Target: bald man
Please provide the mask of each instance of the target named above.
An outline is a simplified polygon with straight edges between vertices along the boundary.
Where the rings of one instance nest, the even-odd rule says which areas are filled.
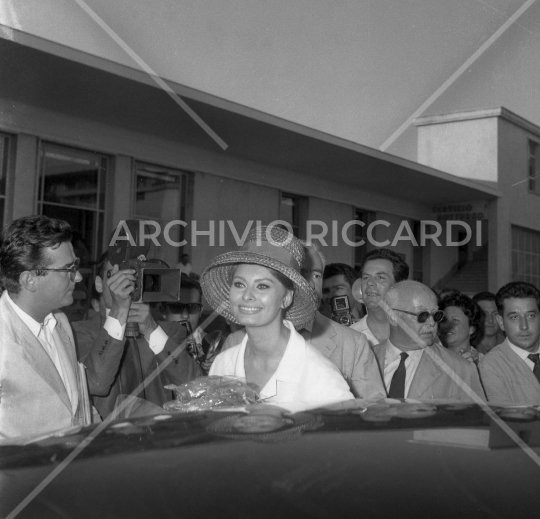
[[[436,296],[426,285],[413,281],[403,281],[394,285],[386,294],[387,316],[390,326],[389,338],[373,347],[389,398],[401,399],[406,398],[427,401],[434,399],[472,400],[465,390],[462,383],[454,380],[441,368],[441,364],[445,365],[481,398],[485,399],[476,368],[473,364],[453,353],[436,343],[437,335],[437,325],[445,315],[438,309]]]

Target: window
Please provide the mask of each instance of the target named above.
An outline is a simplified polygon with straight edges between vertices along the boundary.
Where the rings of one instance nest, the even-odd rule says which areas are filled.
[[[363,210],[364,209],[354,209],[354,219],[363,222],[365,226],[355,225],[351,227],[354,229],[354,238],[351,240],[356,243],[364,240],[364,244],[354,248],[354,268],[360,273],[360,268],[363,258],[368,251],[368,247],[367,230],[369,226],[375,219],[375,213]]]
[[[43,142],[40,147],[40,168],[38,202],[38,213],[55,218],[65,219],[72,226],[74,233],[72,241],[76,255],[81,261],[80,271],[86,281],[92,272],[92,268],[103,245],[105,194],[109,161],[107,157],[97,153]]]
[[[540,286],[540,232],[536,231],[532,231],[518,226],[512,226],[512,281],[523,281],[531,283],[536,286]]]
[[[0,134],[0,229],[4,228],[3,227],[4,221],[4,214],[6,202],[6,189],[8,170],[9,148],[10,140],[8,136]]]
[[[171,268],[175,267],[180,260],[182,249],[173,243],[183,242],[185,228],[180,225],[173,225],[167,233],[168,241],[164,232],[166,224],[172,221],[177,220],[185,221],[186,198],[188,174],[184,172],[163,167],[137,162],[135,166],[135,177],[136,187],[135,192],[134,215],[135,219],[152,221],[158,223],[161,230],[156,237],[161,246],[158,247],[152,244],[147,257],[154,259],[160,259],[166,262]],[[149,226],[146,232],[150,234],[155,232],[156,227],[153,228]]]
[[[528,180],[529,190],[540,194],[540,159],[539,155],[540,147],[536,141],[529,140],[528,153]]]
[[[307,203],[307,198],[287,193],[282,193],[280,211],[280,219],[288,222],[291,226],[295,236],[301,239],[305,239],[306,225]]]

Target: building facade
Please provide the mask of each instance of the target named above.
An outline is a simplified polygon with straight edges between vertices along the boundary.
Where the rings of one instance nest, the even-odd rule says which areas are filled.
[[[23,215],[42,214],[68,219],[77,233],[74,246],[89,277],[98,254],[107,247],[110,234],[121,220],[136,219],[153,222],[146,227],[154,242],[150,255],[175,265],[183,252],[189,254],[195,272],[200,272],[213,256],[236,247],[249,226],[279,221],[286,222],[299,237],[318,240],[328,261],[358,265],[366,251],[379,246],[392,248],[410,263],[414,278],[439,288],[454,274],[460,262],[468,261],[489,244],[489,287],[493,289],[511,277],[500,252],[510,243],[511,229],[498,233],[498,225],[508,222],[508,210],[501,194],[507,183],[459,174],[433,157],[419,164],[328,135],[176,84],[168,84],[174,94],[181,97],[225,144],[221,146],[145,73],[12,30],[12,39],[0,38],[1,67],[4,79],[0,84],[0,147],[2,169],[0,207],[3,224]],[[467,210],[468,219],[460,218],[460,207],[481,208],[476,212]],[[516,217],[515,226],[528,230],[527,222]],[[453,217],[440,217],[450,207]]]

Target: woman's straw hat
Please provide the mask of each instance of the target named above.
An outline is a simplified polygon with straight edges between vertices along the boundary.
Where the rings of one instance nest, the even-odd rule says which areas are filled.
[[[301,329],[313,320],[317,307],[317,297],[314,291],[300,273],[302,264],[304,260],[304,250],[300,241],[286,230],[276,226],[264,226],[253,229],[249,234],[245,243],[241,249],[237,251],[224,253],[214,258],[202,273],[200,280],[204,296],[212,308],[232,322],[238,323],[231,310],[229,302],[229,291],[236,264],[255,264],[276,270],[284,275],[293,282],[295,287],[293,302],[285,311],[285,319],[290,320],[297,329]]]

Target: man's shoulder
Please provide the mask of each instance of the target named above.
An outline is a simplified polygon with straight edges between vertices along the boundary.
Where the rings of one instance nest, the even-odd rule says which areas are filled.
[[[92,319],[88,320],[77,321],[70,323],[72,332],[77,343],[85,342],[90,341],[94,341],[99,335],[102,330],[104,330],[100,319]]]
[[[368,329],[367,320],[367,315],[366,315],[356,322],[357,323],[352,324],[350,328],[358,332],[364,332],[364,330]]]
[[[306,348],[305,353],[305,357],[308,364],[310,368],[318,370],[335,372],[340,373],[340,372],[336,365],[328,358],[309,342],[305,341]]]
[[[480,366],[489,366],[489,365],[505,363],[509,364],[513,364],[512,360],[517,360],[519,357],[511,348],[507,338],[502,343],[496,346],[486,354],[483,357],[480,362]]]
[[[471,368],[476,369],[473,363],[458,354],[451,351],[446,348],[438,343],[434,343],[430,348],[430,349],[438,354],[446,364],[456,369],[467,371],[471,370]]]
[[[339,342],[353,341],[357,343],[366,344],[368,342],[365,336],[360,332],[355,329],[340,324],[319,313],[316,314],[316,319],[318,323],[322,328],[327,330],[331,329],[335,334],[334,338]]]

